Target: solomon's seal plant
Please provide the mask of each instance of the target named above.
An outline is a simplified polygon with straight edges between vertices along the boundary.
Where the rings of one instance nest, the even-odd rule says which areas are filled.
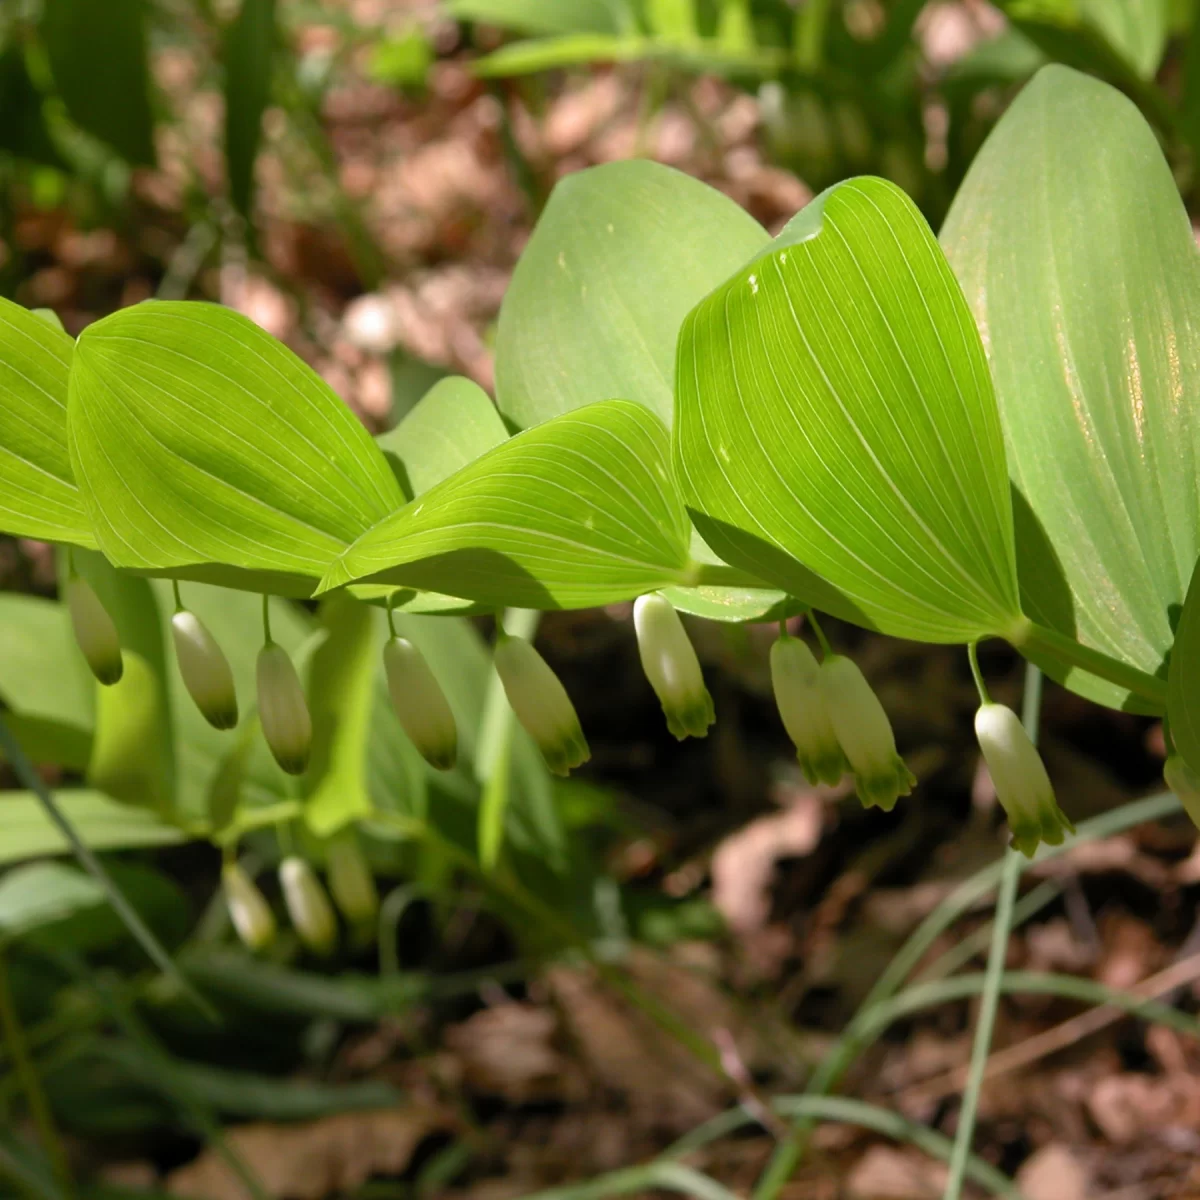
[[[1004,116],[969,171],[938,238],[900,187],[879,178],[853,178],[817,196],[774,238],[722,193],[652,162],[615,163],[566,177],[555,190],[514,273],[497,325],[495,401],[467,379],[444,379],[393,429],[373,439],[319,375],[237,313],[203,303],[146,302],[108,316],[73,340],[52,320],[0,301],[0,530],[64,546],[63,618],[103,688],[80,708],[97,713],[84,761],[88,781],[185,835],[210,837],[231,854],[252,831],[296,822],[329,853],[334,897],[351,918],[375,906],[361,864],[337,837],[355,827],[404,840],[450,809],[476,831],[480,861],[530,852],[565,869],[561,827],[541,762],[563,775],[589,758],[573,702],[530,640],[503,632],[505,614],[632,603],[641,662],[675,736],[703,736],[714,714],[680,615],[735,624],[805,619],[821,650],[784,635],[770,653],[776,703],[806,777],[830,784],[850,770],[864,803],[888,809],[914,787],[881,704],[856,665],[823,638],[820,613],[895,637],[968,646],[1001,637],[1062,685],[1098,703],[1167,720],[1171,782],[1187,795],[1200,769],[1200,511],[1194,502],[1200,465],[1200,269],[1189,223],[1153,132],[1117,91],[1062,67],[1041,70]],[[1069,831],[1037,756],[982,689],[978,737],[1021,850]],[[293,863],[282,881],[293,920],[319,946],[333,937],[318,881]],[[242,937],[261,943],[266,923],[243,878],[227,872],[226,889]],[[491,658],[466,616],[493,616],[500,632]],[[238,721],[237,694],[258,697]],[[315,600],[315,617],[288,601]]]

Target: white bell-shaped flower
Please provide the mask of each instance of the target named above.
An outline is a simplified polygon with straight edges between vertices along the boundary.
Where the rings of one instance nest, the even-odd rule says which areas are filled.
[[[243,943],[252,950],[261,950],[273,940],[276,930],[274,915],[261,891],[241,866],[235,862],[227,862],[222,869],[222,885],[227,908],[235,930]]]
[[[337,937],[337,921],[325,889],[307,861],[293,854],[283,859],[279,867],[279,878],[286,908],[293,927],[307,947],[317,954],[326,955],[333,950]]]
[[[1188,815],[1196,826],[1200,829],[1200,776],[1190,768],[1181,756],[1173,753],[1167,760],[1164,766],[1164,779],[1168,787],[1177,796]]]
[[[238,720],[238,706],[234,681],[230,664],[212,634],[200,619],[189,610],[181,609],[172,616],[171,627],[177,662],[186,688],[203,716],[215,729],[226,730],[236,727]]]
[[[76,640],[95,678],[103,685],[110,686],[118,682],[124,673],[119,635],[115,623],[89,582],[81,576],[73,575],[65,584],[65,597]]]
[[[828,711],[820,684],[820,667],[808,645],[799,638],[783,635],[772,646],[770,661],[774,695],[783,724],[796,749],[799,766],[810,783],[836,784],[849,769]]]
[[[857,794],[864,805],[890,811],[899,797],[910,794],[916,780],[896,751],[894,736],[890,722],[878,698],[858,667],[851,659],[837,655],[829,655],[819,668],[819,683],[826,710],[843,753],[855,775]]]
[[[551,771],[564,776],[590,758],[590,752],[574,707],[563,685],[536,649],[527,640],[502,634],[495,650],[495,665],[510,703],[519,721],[534,739]]]
[[[976,735],[999,800],[1006,812],[1014,848],[1032,858],[1040,841],[1053,845],[1061,844],[1067,832],[1074,833],[1074,827],[1058,807],[1049,777],[1041,757],[1015,712],[1006,706],[994,703],[983,703],[974,717]]]
[[[301,682],[292,661],[284,649],[276,643],[270,641],[259,651],[256,673],[258,713],[265,738],[276,760],[284,771],[294,775],[302,774],[307,767],[312,735],[311,718]]]
[[[330,891],[336,905],[349,922],[360,925],[373,921],[379,910],[379,897],[371,868],[353,830],[347,830],[329,845],[327,852],[327,878]]]
[[[703,737],[715,720],[714,705],[705,684],[697,656],[678,613],[670,602],[660,593],[640,596],[635,603],[633,613],[640,658],[645,673],[659,699],[671,733],[681,741],[690,736]]]
[[[454,766],[457,754],[457,730],[454,715],[439,683],[420,650],[408,639],[392,636],[384,646],[384,664],[393,707],[403,729],[425,760],[437,769],[448,770]]]

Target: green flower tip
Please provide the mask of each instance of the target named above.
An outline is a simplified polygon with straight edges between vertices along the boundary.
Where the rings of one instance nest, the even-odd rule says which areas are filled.
[[[393,708],[403,729],[418,751],[429,764],[438,770],[451,770],[457,761],[457,729],[455,719],[444,693],[421,651],[408,639],[393,636],[384,646],[384,665]]]
[[[65,596],[75,638],[94,677],[104,686],[113,686],[123,677],[123,662],[118,631],[112,618],[88,581],[77,575],[69,579],[65,586]]]
[[[680,741],[690,736],[704,737],[715,720],[714,705],[705,684],[697,656],[676,609],[664,596],[656,593],[639,597],[635,603],[633,616],[641,662],[645,673],[659,699],[671,733]]]
[[[548,767],[553,773],[564,776],[590,759],[590,750],[573,705],[561,682],[532,644],[523,639],[504,635],[495,648],[494,663],[517,719],[535,741]]]
[[[801,639],[784,635],[773,644],[770,657],[773,691],[782,722],[796,749],[797,760],[804,775],[811,784],[836,785],[848,770],[849,766],[833,727],[820,685],[820,668],[811,650]]]
[[[877,807],[886,812],[890,812],[900,797],[910,795],[917,782],[916,778],[897,754],[893,754],[883,769],[874,769],[869,773],[855,773],[856,793],[865,808]]]
[[[1074,826],[1057,805],[1052,785],[1042,759],[1014,711],[1004,705],[985,703],[976,712],[975,725],[976,735],[1000,802],[1007,815],[1013,847],[1031,859],[1039,844],[1061,845],[1067,833],[1075,833]]]

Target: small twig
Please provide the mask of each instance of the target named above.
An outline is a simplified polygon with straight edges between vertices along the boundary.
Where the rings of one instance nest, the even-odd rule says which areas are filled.
[[[778,1140],[787,1139],[791,1132],[790,1126],[774,1112],[760,1094],[741,1055],[731,1031],[724,1027],[713,1029],[711,1036],[720,1056],[721,1067],[737,1090],[739,1104]]]
[[[1091,1009],[990,1056],[984,1074],[985,1080],[1028,1066],[1093,1034],[1128,1015],[1124,1010],[1107,1005]],[[1148,1000],[1158,999],[1166,993],[1200,978],[1200,954],[1196,954],[1175,963],[1131,988],[1129,993]],[[914,1086],[905,1092],[906,1099],[934,1100],[958,1091],[963,1085],[967,1072],[965,1065]]]

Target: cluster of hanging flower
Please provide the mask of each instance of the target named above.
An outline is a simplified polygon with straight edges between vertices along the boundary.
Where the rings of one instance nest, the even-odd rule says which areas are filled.
[[[770,659],[773,688],[782,722],[795,746],[800,768],[811,783],[834,784],[850,772],[863,805],[890,811],[900,797],[908,795],[917,781],[897,753],[893,730],[879,699],[851,659],[828,652],[820,663],[804,641],[783,632],[772,648]],[[985,701],[976,714],[975,732],[1018,850],[1031,856],[1040,842],[1058,845],[1073,826],[1060,810],[1040,756],[1012,709]],[[550,770],[563,776],[589,759],[590,751],[574,707],[562,683],[532,644],[499,628],[493,661],[516,718],[534,739]],[[639,597],[634,606],[634,623],[642,667],[660,702],[670,731],[679,739],[705,736],[716,717],[697,657],[677,610],[658,593]],[[440,770],[452,769],[458,756],[455,716],[432,670],[415,644],[393,632],[382,651],[389,693],[401,727],[428,763]],[[288,654],[268,635],[257,661],[257,707],[263,734],[281,768],[296,775],[306,771],[313,729],[303,686]],[[219,730],[236,726],[239,712],[232,671],[215,639],[196,615],[180,605],[171,622],[180,675],[203,716]],[[115,684],[123,675],[120,643],[115,623],[88,582],[72,573],[65,594],[77,640],[93,673],[102,684]],[[316,897],[320,884],[300,860],[288,860],[281,874],[284,895],[297,928],[309,927],[313,946],[333,927]],[[343,911],[374,904],[374,885],[340,849],[330,858],[330,881]],[[254,886],[229,867],[225,890],[245,915],[234,919],[261,932],[269,928],[270,912],[245,889]],[[1163,774],[1200,824],[1200,781],[1177,756],[1170,757]]]
[[[339,930],[334,904],[352,930],[360,930],[371,925],[378,913],[379,901],[373,874],[353,831],[346,831],[328,846],[326,856],[328,892],[307,860],[295,855],[286,855],[278,866],[278,880],[287,916],[303,944],[312,952],[325,957],[337,946]],[[260,889],[238,862],[230,860],[223,867],[222,882],[226,904],[234,929],[243,943],[252,950],[262,950],[274,939],[277,928],[274,912]]]

